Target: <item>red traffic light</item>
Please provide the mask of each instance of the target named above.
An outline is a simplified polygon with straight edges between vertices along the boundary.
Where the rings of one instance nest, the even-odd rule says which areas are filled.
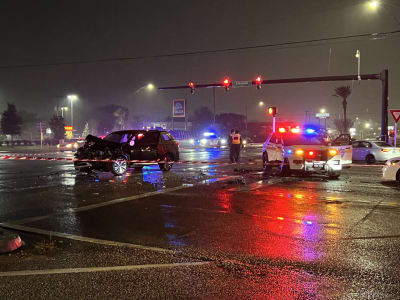
[[[277,113],[277,111],[276,107],[270,107],[267,109],[267,113],[272,116],[275,117]]]
[[[189,82],[189,84],[188,84],[191,90],[191,94],[195,93],[194,92],[195,86],[193,82]]]
[[[256,83],[257,89],[259,89],[261,88],[261,85],[263,81],[261,76],[257,76],[254,81],[255,85]]]
[[[232,85],[231,80],[229,78],[225,78],[223,82],[223,84],[225,88],[225,89],[227,92]]]

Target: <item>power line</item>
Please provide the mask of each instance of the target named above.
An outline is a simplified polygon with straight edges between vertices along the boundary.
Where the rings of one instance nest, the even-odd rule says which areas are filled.
[[[371,33],[352,35],[339,36],[316,39],[269,44],[265,44],[249,46],[229,48],[183,52],[178,52],[166,54],[152,55],[145,56],[125,57],[108,58],[85,60],[63,62],[17,65],[0,65],[0,69],[13,69],[18,68],[41,67],[45,67],[69,65],[93,64],[97,63],[116,62],[129,61],[134,60],[153,59],[162,58],[179,57],[195,55],[212,54],[232,52],[253,50],[258,49],[263,49],[284,46],[299,46],[302,44],[335,41],[346,39],[363,38],[370,38],[377,39],[386,38],[400,33],[400,30],[376,33]]]

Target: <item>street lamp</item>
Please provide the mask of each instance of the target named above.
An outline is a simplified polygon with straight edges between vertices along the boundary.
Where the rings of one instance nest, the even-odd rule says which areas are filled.
[[[321,114],[325,114],[326,113],[326,109],[322,108],[321,107],[320,112]]]
[[[139,88],[135,91],[135,93],[139,93],[140,92],[144,89],[145,89],[150,92],[151,90],[152,92],[155,88],[155,85],[153,83],[149,83]]]
[[[78,96],[76,95],[68,95],[67,98],[71,103],[71,120],[72,134],[74,129],[73,124],[73,102],[77,100],[78,98]],[[72,135],[73,137],[73,134]]]
[[[388,3],[388,1],[384,2],[383,2],[376,0],[372,0],[367,2],[366,1],[366,6],[368,9],[369,10],[375,13],[376,12],[377,12],[379,8],[381,10],[390,16],[397,24],[398,25],[400,25],[400,20],[398,17],[393,11],[397,11],[398,10],[398,6],[393,4]]]
[[[378,1],[368,1],[367,4],[370,9],[375,10],[379,7],[380,2]]]
[[[365,123],[365,128],[370,128],[370,123]]]
[[[264,106],[264,102],[263,101],[259,101],[258,105],[261,107]]]

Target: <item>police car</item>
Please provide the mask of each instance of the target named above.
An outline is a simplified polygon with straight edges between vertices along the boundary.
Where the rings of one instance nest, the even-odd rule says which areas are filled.
[[[223,147],[227,145],[227,140],[223,138],[218,137],[216,133],[212,131],[206,131],[208,132],[204,132],[202,137],[197,139],[191,139],[189,143],[193,146],[208,147]]]
[[[304,128],[297,127],[293,128],[278,128],[277,132],[270,134],[263,146],[263,153],[262,157],[264,170],[268,171],[277,166],[282,176],[288,176],[293,173],[302,174],[323,174],[332,179],[338,178],[341,174],[343,166],[351,163],[351,151],[349,161],[349,155],[344,155],[349,146],[350,140],[342,145],[335,140],[332,144],[314,128]]]

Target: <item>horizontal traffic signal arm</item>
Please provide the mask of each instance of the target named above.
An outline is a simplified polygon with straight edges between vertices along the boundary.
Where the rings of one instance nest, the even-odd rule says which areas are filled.
[[[382,80],[382,74],[362,74],[359,79],[357,75],[332,76],[316,77],[293,78],[281,79],[274,79],[262,80],[262,84],[276,84],[293,83],[310,82],[333,81],[343,81],[354,80],[356,81],[360,79],[363,80]],[[220,87],[224,87],[224,84],[222,83],[196,84],[194,81],[195,88],[203,88]],[[187,85],[175,86],[159,87],[158,90],[179,89],[189,89],[191,88]],[[254,79],[249,81],[253,85],[257,85]],[[235,81],[232,81],[232,87],[235,87]]]

